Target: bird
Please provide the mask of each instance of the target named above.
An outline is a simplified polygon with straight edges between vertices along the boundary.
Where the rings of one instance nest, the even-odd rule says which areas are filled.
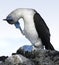
[[[23,35],[25,35],[26,38],[31,42],[33,46],[39,49],[43,49],[41,48],[45,47],[45,49],[50,50],[55,50],[53,46],[50,41],[50,31],[47,25],[44,20],[41,16],[35,9],[29,8],[19,8],[14,10],[5,18],[7,19],[3,19],[6,21],[10,24],[12,25],[13,24],[17,27],[15,28],[20,28],[21,31]],[[18,20],[22,18],[24,22],[24,30],[22,30],[19,22],[20,21]]]

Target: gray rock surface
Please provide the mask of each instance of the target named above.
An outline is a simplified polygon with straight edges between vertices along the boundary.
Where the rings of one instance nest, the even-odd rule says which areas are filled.
[[[54,50],[53,51],[49,50],[39,49],[41,50],[35,50],[30,52],[28,51],[24,51],[24,49],[21,49],[21,48],[17,50],[16,53],[11,53],[13,54],[9,57],[5,59],[5,61],[0,60],[0,65],[59,65],[59,52]]]

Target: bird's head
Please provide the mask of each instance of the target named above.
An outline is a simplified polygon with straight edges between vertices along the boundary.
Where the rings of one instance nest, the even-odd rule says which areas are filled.
[[[8,22],[10,24],[14,24],[20,19],[21,15],[18,14],[22,12],[17,11],[19,10],[15,10],[11,12],[6,18],[7,19],[3,19],[3,20]]]
[[[12,24],[14,24],[16,28],[20,29],[23,34],[23,32],[20,25],[20,24],[18,20],[19,20],[20,17],[21,19],[21,15],[19,15],[19,12],[17,10],[12,12],[6,17],[7,18],[2,20],[9,22],[7,23]],[[20,11],[20,13],[21,13],[21,12]]]
[[[6,21],[10,24],[15,24],[16,22],[15,18],[11,15],[9,15],[6,17],[7,18],[2,20]]]

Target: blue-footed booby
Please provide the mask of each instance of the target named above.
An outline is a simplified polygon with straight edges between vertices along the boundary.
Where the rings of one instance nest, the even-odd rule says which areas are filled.
[[[49,50],[54,50],[54,48],[50,42],[50,33],[49,29],[46,24],[42,17],[40,15],[36,10],[27,8],[20,8],[18,9],[17,9],[11,12],[6,18],[7,19],[3,19],[5,20],[10,24],[14,24],[16,27],[17,29],[19,27],[21,31],[25,36],[33,45],[34,46],[38,48],[43,48],[44,45],[46,49]],[[24,24],[24,30],[22,30],[19,24],[19,21],[17,21],[21,18],[23,18]]]

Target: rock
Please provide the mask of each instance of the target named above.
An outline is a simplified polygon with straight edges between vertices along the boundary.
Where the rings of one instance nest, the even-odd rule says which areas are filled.
[[[0,65],[59,65],[59,52],[55,50],[49,50],[43,49],[37,50],[33,50],[29,52],[30,51],[26,51],[22,48],[20,48],[15,52],[17,53],[12,53],[12,55],[4,60],[6,61],[4,62],[3,63],[1,60]],[[26,48],[26,50],[27,50],[27,49]]]
[[[26,64],[31,65],[32,65],[33,62],[29,59],[19,54],[15,54],[17,55],[13,55],[9,57],[5,60],[6,61],[4,62],[9,64],[10,63],[14,65],[23,64],[28,65]]]
[[[4,62],[7,57],[8,59],[8,56],[1,56],[0,59],[0,61]]]

